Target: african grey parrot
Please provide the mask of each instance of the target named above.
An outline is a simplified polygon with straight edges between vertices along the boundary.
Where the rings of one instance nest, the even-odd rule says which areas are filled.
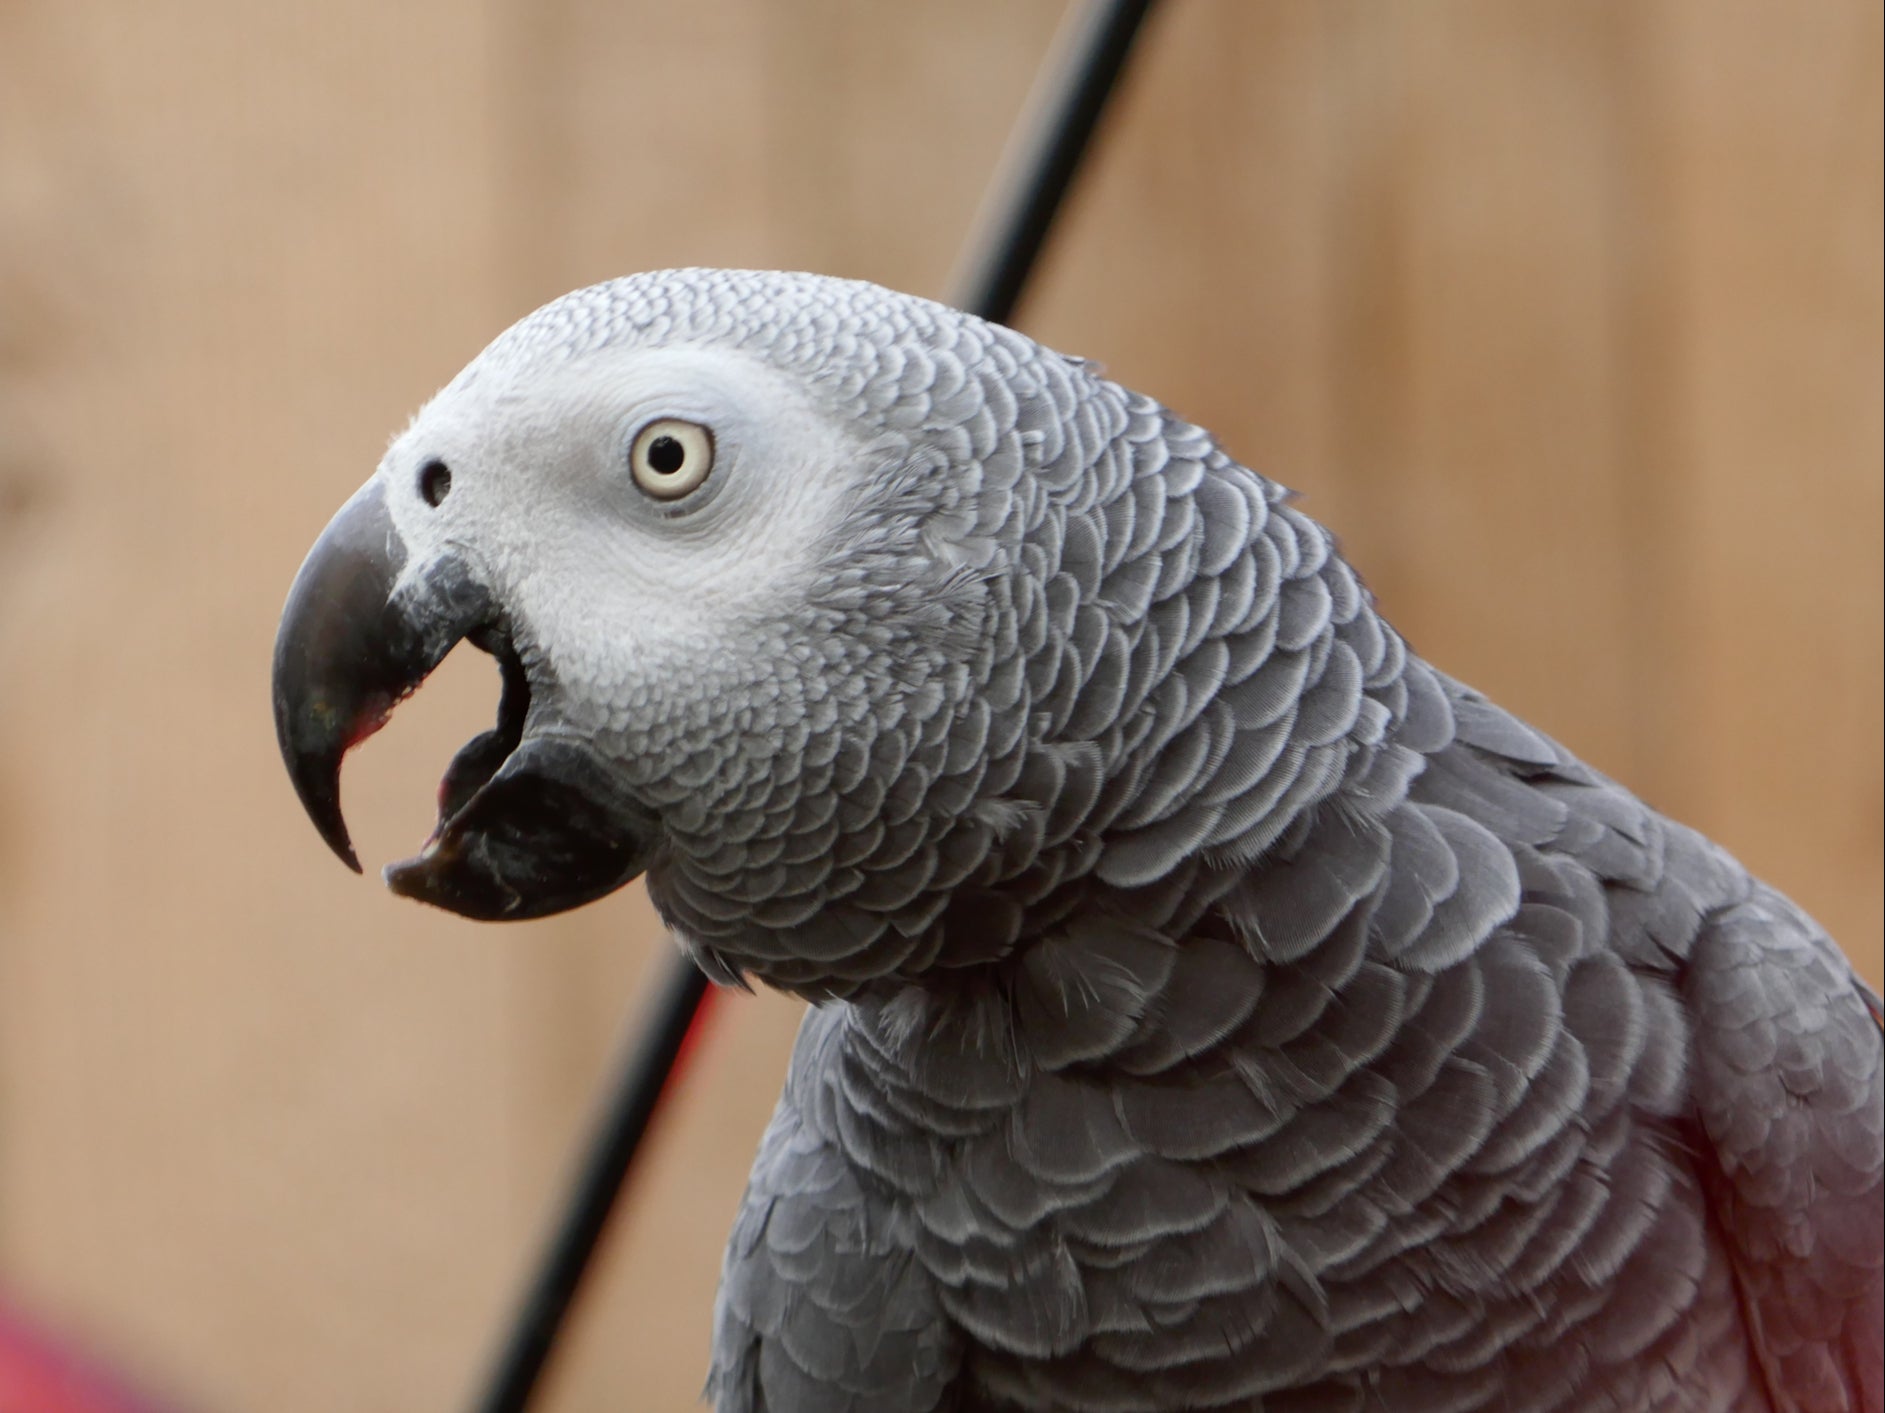
[[[314,547],[291,593],[276,650],[275,706],[285,759],[315,823],[351,862],[337,794],[341,759],[463,637],[496,655],[504,681],[497,725],[453,760],[426,851],[387,870],[393,890],[477,918],[525,918],[580,905],[645,872],[659,914],[720,982],[753,978],[813,1000],[730,1240],[718,1302],[709,1391],[722,1413],[971,1410],[1881,1410],[1884,1251],[1880,1008],[1823,931],[1726,854],[1406,650],[1318,524],[1175,413],[1008,329],[867,284],[799,274],[688,270],[638,275],[564,296],[504,333],[424,408]]]

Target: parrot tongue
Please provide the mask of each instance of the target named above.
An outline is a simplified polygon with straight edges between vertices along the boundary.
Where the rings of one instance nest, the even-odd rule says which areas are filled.
[[[383,877],[393,892],[478,920],[524,920],[574,908],[613,891],[643,872],[658,825],[617,784],[614,772],[584,739],[565,734],[525,735],[532,690],[520,658],[502,629],[482,628],[469,640],[498,659],[503,683],[495,728],[470,740],[454,757],[439,784],[439,821],[419,856],[386,867]]]

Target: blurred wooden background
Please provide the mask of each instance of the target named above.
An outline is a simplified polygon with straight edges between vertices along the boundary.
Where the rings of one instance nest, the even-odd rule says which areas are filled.
[[[400,904],[331,861],[294,805],[271,738],[266,685],[273,621],[299,556],[410,411],[506,322],[569,287],[644,266],[697,263],[806,266],[937,293],[1060,10],[1058,0],[787,0],[240,3],[0,0],[0,1285],[202,1410],[426,1410],[458,1407],[482,1364],[613,1044],[663,946],[638,890],[558,922],[489,930]],[[1234,453],[1308,494],[1416,646],[1736,851],[1819,915],[1880,977],[1881,35],[1877,0],[1442,0],[1419,6],[1325,0],[1180,0],[1161,15],[1023,323],[1218,430]],[[730,1004],[640,1180],[547,1405],[555,1410],[688,1409],[700,1381],[720,1245],[786,1055],[795,1009],[764,997]],[[351,769],[348,799],[369,860],[403,854],[427,829],[436,774],[495,701],[488,663],[455,661]]]

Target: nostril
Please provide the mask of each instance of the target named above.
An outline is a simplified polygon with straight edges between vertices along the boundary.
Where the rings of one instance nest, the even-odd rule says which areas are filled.
[[[418,488],[421,496],[429,506],[438,507],[451,491],[452,478],[450,470],[442,461],[435,459],[426,463],[419,473]]]

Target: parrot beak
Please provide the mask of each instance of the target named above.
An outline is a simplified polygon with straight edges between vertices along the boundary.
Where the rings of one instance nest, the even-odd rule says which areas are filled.
[[[351,498],[316,541],[290,589],[277,635],[273,671],[273,704],[279,748],[301,802],[328,846],[355,872],[361,871],[341,810],[338,788],[344,753],[382,727],[397,704],[411,693],[476,621],[440,622],[427,633],[424,618],[393,598],[394,586],[408,556],[386,508],[383,485],[376,477]]]
[[[440,785],[438,824],[420,855],[385,869],[392,891],[478,920],[529,919],[573,908],[621,887],[642,871],[658,826],[615,785],[615,772],[585,741],[561,733],[527,737],[532,685],[492,595],[454,558],[400,581],[408,553],[386,507],[383,484],[376,478],[354,495],[317,540],[290,589],[275,643],[273,703],[279,747],[299,800],[327,844],[355,872],[361,871],[342,813],[338,789],[343,758],[350,749],[379,729],[460,640],[469,640],[498,659],[503,683],[497,725],[459,750]]]

